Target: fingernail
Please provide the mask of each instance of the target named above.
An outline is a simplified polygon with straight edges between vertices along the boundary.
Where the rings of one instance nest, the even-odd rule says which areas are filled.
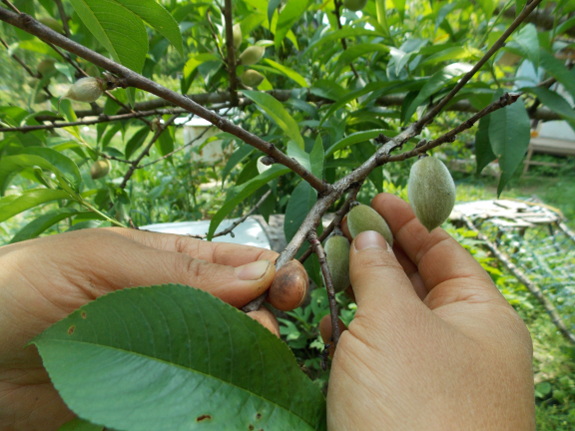
[[[388,249],[388,245],[382,235],[375,231],[365,231],[356,236],[354,242],[354,246],[356,250],[361,250],[365,249],[374,248]]]
[[[263,260],[257,261],[235,268],[235,272],[237,277],[241,280],[257,280],[261,278],[265,275],[269,268],[271,262]]]

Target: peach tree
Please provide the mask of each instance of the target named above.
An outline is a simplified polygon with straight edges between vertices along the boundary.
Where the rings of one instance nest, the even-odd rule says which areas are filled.
[[[392,171],[441,146],[448,150],[460,135],[469,140],[477,173],[496,160],[500,171],[499,194],[521,165],[537,122],[559,119],[574,124],[575,75],[572,69],[575,6],[569,1],[516,0],[504,3],[488,0],[473,2],[294,0],[3,0],[0,9],[2,51],[0,109],[0,220],[17,226],[7,241],[15,242],[63,230],[112,225],[136,228],[151,221],[176,221],[208,215],[211,221],[206,240],[215,237],[224,218],[285,213],[284,231],[287,243],[275,265],[279,268],[295,257],[305,262],[311,279],[321,288],[323,305],[336,323],[339,311],[322,244],[339,225],[351,207],[371,193],[394,189]],[[34,339],[54,383],[67,404],[82,418],[61,429],[284,429],[313,430],[326,429],[323,390],[303,373],[290,348],[237,310],[197,290],[171,285],[128,289],[97,299]],[[217,170],[204,166],[204,174],[190,168],[189,147],[179,136],[180,119],[205,119],[217,133],[208,140],[220,140],[228,152]],[[221,198],[215,207],[197,212],[189,201],[198,191],[197,175],[219,182]],[[314,303],[289,324],[304,322]],[[326,226],[321,223],[327,213],[333,214]]]

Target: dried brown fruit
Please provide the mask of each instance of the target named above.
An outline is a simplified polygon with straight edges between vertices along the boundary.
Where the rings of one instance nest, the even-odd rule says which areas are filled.
[[[309,288],[309,281],[307,273],[301,263],[296,260],[292,260],[284,265],[276,272],[274,280],[268,292],[268,302],[274,307],[279,310],[288,311],[296,308],[302,304],[306,298]]]
[[[347,227],[352,238],[354,238],[360,233],[364,231],[371,230],[376,231],[383,236],[390,246],[393,245],[393,236],[389,227],[386,221],[378,212],[368,205],[361,204],[352,208],[347,215]]]
[[[418,160],[412,165],[408,181],[408,197],[415,214],[422,224],[430,231],[439,226],[448,218],[454,206],[455,200],[455,185],[452,177],[449,171],[443,162],[437,158],[428,156]]]

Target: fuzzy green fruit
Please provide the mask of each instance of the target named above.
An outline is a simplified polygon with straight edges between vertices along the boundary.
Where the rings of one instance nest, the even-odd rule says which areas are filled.
[[[77,101],[90,103],[95,101],[104,93],[104,83],[101,79],[93,77],[86,77],[78,80],[68,89],[68,91],[64,97]]]
[[[368,205],[361,204],[352,208],[347,215],[347,224],[350,235],[354,238],[360,233],[364,231],[371,230],[376,231],[382,235],[390,246],[393,245],[393,236],[389,227],[386,221],[378,212]]]
[[[335,293],[343,291],[350,286],[349,269],[349,255],[350,245],[349,241],[346,237],[339,235],[332,235],[326,240],[324,247],[327,263],[332,280]]]
[[[343,6],[348,9],[352,11],[358,11],[363,9],[367,3],[367,0],[344,0],[343,2]]]
[[[103,177],[107,175],[111,168],[111,162],[107,159],[101,159],[94,162],[91,166],[90,170],[90,174],[92,179],[98,179]]]
[[[233,25],[233,44],[235,49],[239,48],[242,42],[243,38],[241,27],[239,23]]]
[[[252,65],[260,61],[264,55],[265,51],[265,47],[261,46],[254,45],[247,48],[240,54],[239,59],[240,64],[245,65]]]
[[[454,206],[455,200],[455,184],[449,171],[442,161],[434,157],[425,157],[418,160],[412,165],[408,181],[408,196],[412,207],[417,217],[424,226],[430,231],[439,226],[448,218]]]
[[[262,74],[252,69],[248,69],[243,72],[240,77],[241,82],[246,86],[254,88],[261,84],[265,78]]]

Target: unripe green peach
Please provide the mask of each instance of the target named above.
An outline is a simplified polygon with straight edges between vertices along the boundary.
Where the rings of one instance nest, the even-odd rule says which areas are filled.
[[[265,78],[261,73],[252,69],[247,69],[241,74],[240,79],[243,84],[249,87],[256,87],[261,84]]]
[[[332,280],[333,286],[336,293],[343,291],[350,286],[349,269],[349,255],[350,245],[349,241],[346,237],[339,235],[332,235],[326,240],[324,247],[327,263]]]
[[[38,18],[38,21],[44,25],[57,32],[63,34],[64,30],[63,26],[61,22],[52,17],[46,16],[48,17],[42,17]]]
[[[265,47],[261,46],[253,45],[248,47],[240,54],[239,59],[240,64],[245,65],[252,65],[260,61],[264,55],[265,51]]]
[[[39,73],[43,76],[44,76],[50,73],[55,70],[55,60],[52,58],[46,57],[48,58],[45,58],[39,63],[37,68]]]
[[[233,44],[235,49],[239,48],[242,42],[243,38],[241,27],[239,23],[233,25]]]
[[[434,157],[425,157],[418,160],[412,165],[408,181],[408,195],[410,203],[417,217],[424,226],[430,231],[442,224],[449,216],[454,206],[455,200],[455,184],[449,171],[442,161]]]
[[[343,3],[344,7],[350,10],[354,11],[358,11],[363,9],[367,3],[367,0],[344,0]]]
[[[393,245],[393,236],[389,227],[386,221],[378,212],[368,205],[361,204],[352,208],[347,215],[347,224],[350,235],[354,238],[360,233],[364,231],[371,230],[376,231],[382,235],[390,246]]]
[[[111,169],[111,165],[110,160],[106,159],[101,159],[94,162],[91,166],[90,170],[90,174],[92,179],[98,179],[103,177],[107,175]]]
[[[77,101],[91,103],[98,99],[104,93],[104,83],[102,79],[91,77],[86,77],[78,80],[68,89],[68,91],[64,97]]]

